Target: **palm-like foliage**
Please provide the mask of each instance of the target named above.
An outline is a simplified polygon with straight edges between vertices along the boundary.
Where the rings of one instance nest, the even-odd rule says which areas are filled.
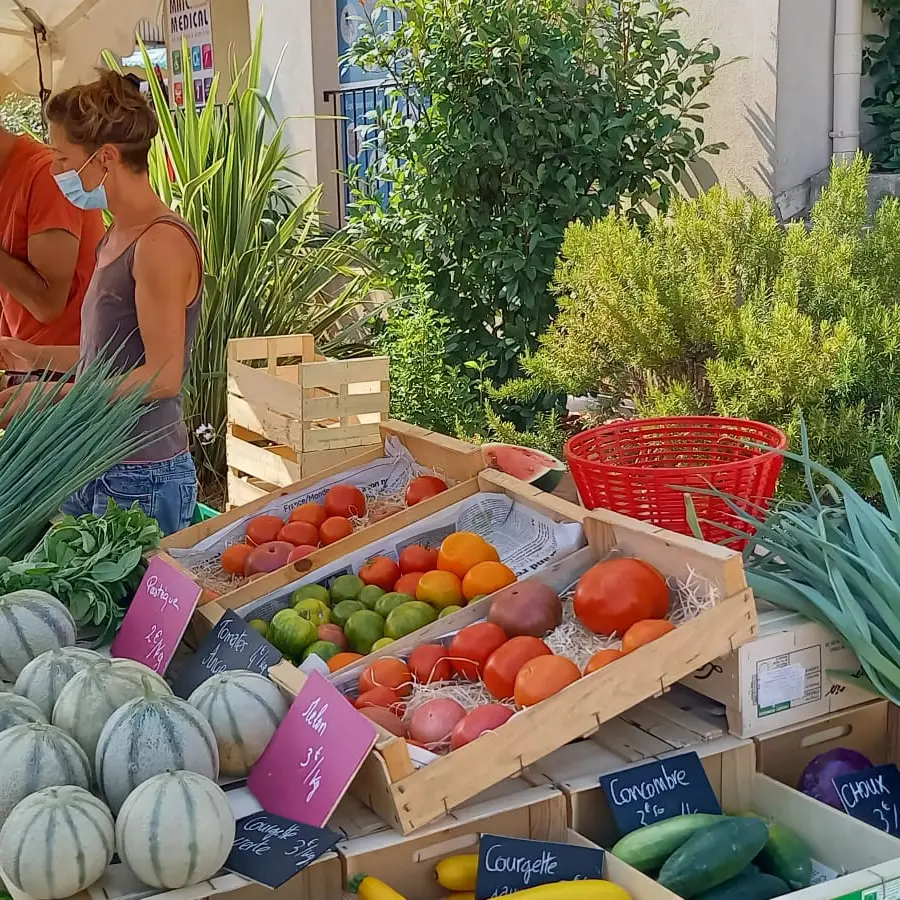
[[[290,168],[291,160],[269,102],[272,85],[262,88],[260,26],[250,59],[242,66],[232,61],[233,85],[223,106],[209,105],[199,111],[188,88],[184,110],[171,111],[155,79],[149,79],[160,124],[160,135],[151,152],[151,180],[160,197],[195,228],[203,247],[206,268],[204,306],[193,350],[193,360],[184,398],[190,431],[211,424],[213,437],[196,438],[193,450],[203,481],[208,484],[225,476],[224,436],[226,421],[226,351],[229,338],[312,332],[323,352],[342,354],[359,350],[350,340],[357,325],[352,311],[368,295],[369,267],[345,232],[330,232],[321,222],[319,211],[320,188],[301,195],[297,178]]]

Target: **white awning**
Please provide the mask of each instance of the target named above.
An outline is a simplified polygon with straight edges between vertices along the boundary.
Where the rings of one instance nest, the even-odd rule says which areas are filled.
[[[161,21],[161,0],[0,0],[0,76],[5,76],[4,87],[34,94],[39,90],[41,68],[45,89],[55,90],[92,77],[103,50],[109,50],[118,56],[129,56],[135,48],[135,32],[144,22],[157,23]]]

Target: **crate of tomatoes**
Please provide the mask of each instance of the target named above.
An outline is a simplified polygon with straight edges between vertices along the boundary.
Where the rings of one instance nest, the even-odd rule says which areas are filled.
[[[380,739],[356,780],[353,790],[383,818],[405,834],[414,831],[570,742],[595,732],[601,724],[662,691],[689,673],[753,637],[757,614],[738,553],[603,511],[593,511],[583,519],[588,546],[392,643],[331,675],[334,682],[357,708],[379,726]],[[277,679],[290,692],[298,692],[306,676],[300,671],[279,669]]]

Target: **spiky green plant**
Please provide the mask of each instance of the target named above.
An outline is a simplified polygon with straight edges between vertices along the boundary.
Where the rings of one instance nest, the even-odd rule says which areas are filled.
[[[40,390],[35,390],[22,410],[13,417],[0,439],[0,556],[18,560],[34,547],[65,500],[88,483],[144,446],[154,435],[135,435],[135,427],[146,408],[142,406],[146,393],[144,388],[116,397],[121,378],[114,377],[114,362],[99,360],[84,369],[75,383],[66,393],[61,383],[40,382]],[[8,403],[14,403],[20,391]],[[7,404],[4,413],[13,408]]]
[[[292,156],[283,139],[283,124],[276,121],[269,102],[277,73],[264,85],[261,68],[262,26],[256,32],[251,56],[242,66],[232,59],[232,85],[222,106],[211,104],[198,110],[188,89],[184,110],[171,111],[157,81],[149,79],[161,134],[151,150],[151,182],[164,201],[191,224],[202,242],[205,264],[204,303],[185,392],[185,412],[191,432],[210,424],[212,438],[195,436],[193,450],[202,482],[209,484],[225,477],[224,437],[226,421],[226,351],[229,338],[312,332],[321,351],[332,356],[357,352],[355,308],[368,296],[370,268],[346,233],[327,230],[320,219],[320,188],[305,192],[291,169]],[[144,48],[146,70],[153,71]],[[218,75],[211,91],[216,96]]]

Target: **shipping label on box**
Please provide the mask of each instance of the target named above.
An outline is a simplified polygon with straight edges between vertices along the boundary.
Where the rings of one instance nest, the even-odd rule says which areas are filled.
[[[872,695],[858,688],[833,680],[827,672],[834,670],[860,672],[859,659],[829,632],[817,624],[794,614],[773,611],[760,613],[759,636],[728,656],[719,658],[682,681],[688,687],[726,706],[729,730],[742,737],[752,737],[872,700]]]

